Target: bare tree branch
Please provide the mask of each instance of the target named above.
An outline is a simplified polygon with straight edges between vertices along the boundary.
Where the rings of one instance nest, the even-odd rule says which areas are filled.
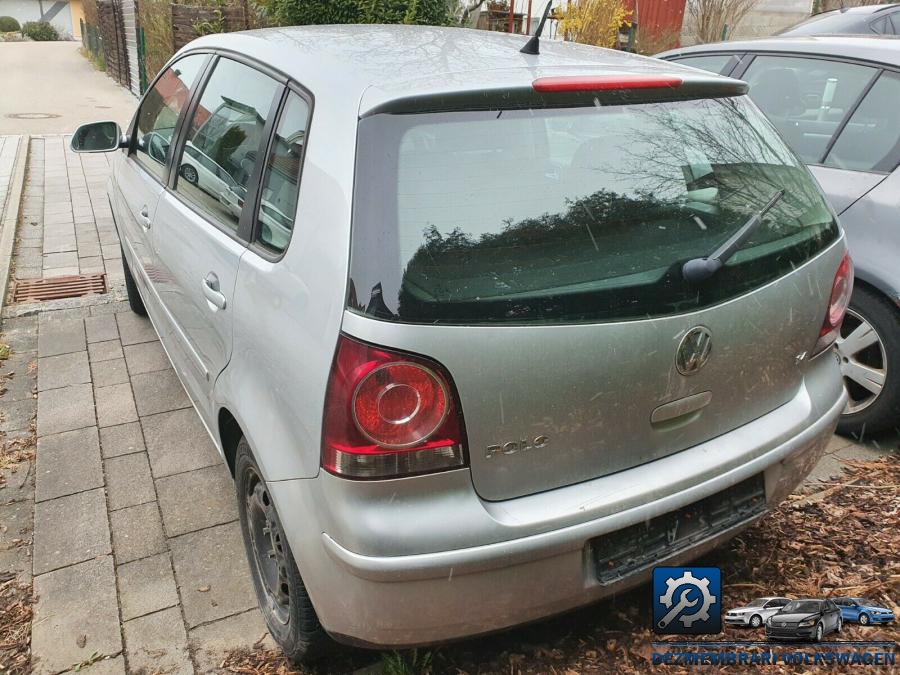
[[[699,43],[715,42],[727,38],[726,32],[731,33],[755,5],[759,0],[688,0],[687,9],[689,16],[689,27]]]

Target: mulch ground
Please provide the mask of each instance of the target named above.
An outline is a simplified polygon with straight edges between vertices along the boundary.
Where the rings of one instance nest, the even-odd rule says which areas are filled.
[[[32,610],[32,588],[30,583],[24,583],[12,571],[0,569],[0,675],[23,675],[30,672],[30,641]],[[14,439],[8,439],[5,434],[0,435],[0,503],[7,502],[3,489],[6,485],[4,471],[21,469],[22,462],[34,460],[35,443],[34,422],[30,432]],[[7,525],[0,520],[0,533],[8,543],[0,545],[0,553],[7,548],[30,546],[30,538],[25,536],[9,536]],[[0,361],[8,357],[10,351],[6,345],[0,344]],[[13,376],[9,374],[0,379],[0,394],[4,393],[6,380]]]
[[[20,583],[14,574],[0,571],[0,672],[4,675],[18,675],[30,672],[29,664],[30,654],[30,633],[32,613],[31,604],[32,589],[30,585]]]
[[[862,596],[879,601],[900,616],[900,457],[894,454],[873,462],[848,462],[839,481],[809,486],[731,542],[695,564],[721,567],[723,571],[723,608],[737,607],[759,596],[782,594],[795,597]],[[745,672],[754,668],[707,666],[654,666],[651,662],[655,637],[651,629],[651,590],[647,586],[567,615],[492,636],[416,652],[383,655],[381,665],[385,673],[442,673],[492,675],[666,672],[673,675],[681,673]],[[278,652],[259,648],[231,653],[221,666],[226,672],[259,675],[348,673],[378,660],[371,652],[343,649],[327,660],[303,669],[292,668]],[[840,640],[889,640],[900,652],[900,628],[896,622],[885,627],[846,625]],[[763,640],[763,631],[726,627],[721,640]],[[812,667],[759,666],[769,673],[813,671]],[[780,644],[774,651],[791,650],[789,645]],[[883,670],[900,672],[900,657],[896,667]],[[850,670],[851,665],[831,671]]]

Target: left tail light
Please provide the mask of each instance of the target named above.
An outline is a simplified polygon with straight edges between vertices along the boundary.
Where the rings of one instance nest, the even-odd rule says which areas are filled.
[[[368,345],[341,334],[329,379],[324,409],[322,465],[325,470],[342,477],[361,479],[382,479],[441,471],[465,466],[464,436],[460,408],[450,377],[440,365],[426,358]]]
[[[813,351],[813,357],[832,346],[839,337],[842,323],[850,302],[854,283],[854,271],[852,261],[849,254],[845,254],[839,266],[833,281],[829,302],[824,321],[817,342]]]

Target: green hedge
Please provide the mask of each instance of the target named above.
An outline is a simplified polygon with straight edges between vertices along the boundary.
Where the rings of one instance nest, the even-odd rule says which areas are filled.
[[[451,4],[453,0],[271,0],[276,20],[285,25],[368,23],[447,25],[451,20]]]
[[[54,41],[59,40],[59,35],[56,29],[50,23],[39,21],[37,22],[26,22],[21,29],[22,34],[30,38],[35,41]]]
[[[15,18],[8,16],[0,16],[0,33],[18,31],[21,29],[19,22]]]

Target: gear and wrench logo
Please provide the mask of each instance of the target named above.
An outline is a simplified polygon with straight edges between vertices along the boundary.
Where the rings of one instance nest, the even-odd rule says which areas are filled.
[[[702,633],[719,632],[721,628],[721,614],[719,609],[721,574],[717,568],[655,568],[654,573],[654,631],[658,633]],[[711,608],[717,614],[718,621],[711,623]],[[701,574],[708,570],[715,570],[716,574]]]

